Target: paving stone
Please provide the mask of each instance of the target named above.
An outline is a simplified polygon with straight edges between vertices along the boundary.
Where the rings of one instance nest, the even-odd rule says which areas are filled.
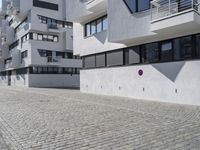
[[[119,97],[113,97],[88,94],[83,94],[76,90],[62,89],[47,89],[29,88],[0,87],[0,150],[60,150],[113,150],[161,150],[171,150],[176,149],[185,150],[200,150],[200,107],[196,106],[182,105],[139,100]]]

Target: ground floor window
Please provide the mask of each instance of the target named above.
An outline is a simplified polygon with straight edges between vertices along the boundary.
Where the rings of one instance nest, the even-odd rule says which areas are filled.
[[[83,56],[83,67],[86,68],[110,67],[115,66],[120,66],[138,64],[146,64],[157,63],[168,62],[186,60],[190,60],[200,58],[200,34],[196,34],[194,35],[190,35],[167,40],[150,43],[124,48],[114,50],[92,55],[87,56]]]

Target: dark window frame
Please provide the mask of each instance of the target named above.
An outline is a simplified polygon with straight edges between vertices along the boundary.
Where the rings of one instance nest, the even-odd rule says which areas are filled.
[[[103,22],[105,18],[108,18],[107,14],[91,21],[84,24],[84,37],[89,37],[96,34],[103,32],[106,30],[107,30],[108,26],[105,30],[103,27]],[[99,32],[97,32],[97,21],[98,21],[101,20],[101,31]],[[95,31],[92,35],[92,23],[95,23]],[[89,33],[90,33],[88,36],[87,32],[88,34],[87,30],[88,32],[87,28],[89,24]]]
[[[129,47],[118,49],[113,50],[105,52],[98,53],[84,56],[82,57],[83,59],[83,69],[87,69],[104,68],[109,67],[126,66],[150,64],[163,63],[173,62],[182,61],[195,60],[200,59],[200,55],[198,58],[197,53],[200,53],[200,45],[197,47],[197,37],[200,37],[200,33],[196,34],[179,37],[177,37],[172,39],[168,39],[160,41],[158,41],[150,43],[146,43],[141,45],[137,45]],[[191,40],[192,46],[192,54],[191,58],[187,59],[183,59],[177,60],[174,58],[175,54],[174,42],[176,39],[180,39],[185,37],[191,37],[192,41]],[[159,61],[153,62],[145,62],[143,61],[142,48],[145,45],[150,44],[154,44],[152,43],[157,43],[158,45],[158,55],[157,60]],[[139,47],[140,61],[140,63],[130,64],[126,64],[125,61],[125,49],[133,47],[134,47],[137,46]],[[124,61],[123,65],[118,65],[108,66],[107,63],[107,54],[115,51],[123,51],[123,61]],[[95,61],[96,63],[96,55],[100,55],[98,54],[105,54],[106,59],[105,60],[105,67],[101,66],[99,67],[95,65],[95,67],[89,67],[85,66],[85,61],[84,63],[85,58],[91,56],[95,56]],[[161,44],[164,42],[168,42],[166,41],[171,41],[172,43],[172,58],[169,58],[172,60],[162,61],[161,58],[161,54],[162,56],[161,49]],[[199,48],[199,52],[197,52],[197,48],[198,48]]]

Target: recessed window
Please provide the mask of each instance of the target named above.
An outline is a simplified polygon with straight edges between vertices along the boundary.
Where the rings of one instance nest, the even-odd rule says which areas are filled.
[[[84,67],[87,68],[91,68],[95,67],[95,56],[88,56],[86,57],[85,57],[83,61],[84,61]]]
[[[196,58],[200,58],[200,35],[197,35],[196,38]]]
[[[107,16],[103,18],[103,31],[106,30],[107,30],[108,26],[108,20]]]
[[[105,58],[105,53],[101,54],[97,54],[96,57],[96,67],[105,67],[106,63],[105,65],[105,60],[106,56]]]
[[[103,16],[103,17],[97,19],[86,24],[85,25],[85,36],[87,37],[93,35],[97,33],[104,32],[102,31],[107,30],[108,27],[107,16]]]
[[[97,21],[91,23],[91,34],[95,34],[96,32],[96,22]]]
[[[41,40],[42,42],[43,38],[42,34],[38,34],[37,40]]]
[[[123,50],[117,50],[119,51],[109,52],[107,54],[107,66],[114,66],[123,65]]]
[[[192,48],[192,36],[187,36],[189,37],[184,37],[175,39],[174,42],[174,56],[175,60],[190,59],[192,58],[192,53],[193,55]]]
[[[58,36],[54,36],[53,39],[54,42],[58,42]]]
[[[97,20],[97,33],[102,32],[102,19],[98,19],[100,20]]]
[[[152,43],[148,44],[142,45],[141,50],[142,48],[142,59],[144,63],[154,63],[159,61],[159,47],[158,43]]]
[[[140,63],[140,51],[139,46],[134,46],[136,47],[133,47],[125,49],[125,64],[128,64],[126,65],[131,64],[135,64]]]
[[[145,10],[150,9],[150,0],[124,0],[124,1],[126,5],[132,14],[133,13],[140,12]]]
[[[161,45],[161,61],[165,62],[166,61],[171,61],[173,58],[173,52],[172,41],[165,41],[167,42],[162,42]]]

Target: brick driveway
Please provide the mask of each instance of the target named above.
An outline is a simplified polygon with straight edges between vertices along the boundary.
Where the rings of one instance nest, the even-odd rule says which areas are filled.
[[[81,94],[78,90],[55,89],[33,89],[4,87],[0,87],[0,150],[7,150],[11,149],[22,150],[86,150],[112,150],[135,150],[174,150],[200,150],[200,107],[143,101],[124,98],[114,97],[98,96],[86,94]]]

